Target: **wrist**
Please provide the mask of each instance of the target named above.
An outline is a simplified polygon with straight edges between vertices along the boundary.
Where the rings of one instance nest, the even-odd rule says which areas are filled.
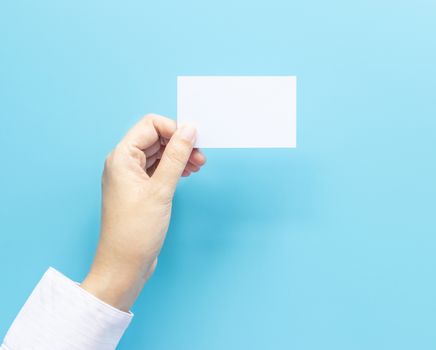
[[[134,303],[141,291],[148,277],[143,274],[139,274],[131,271],[119,271],[108,269],[103,269],[93,266],[81,285],[82,288],[108,304],[123,311],[128,311]]]

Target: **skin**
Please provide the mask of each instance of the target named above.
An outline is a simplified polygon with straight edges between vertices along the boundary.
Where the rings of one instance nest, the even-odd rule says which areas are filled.
[[[141,119],[125,136],[106,159],[102,181],[103,192],[101,230],[99,243],[92,266],[81,287],[105,302],[123,311],[129,310],[139,295],[144,285],[153,273],[156,267],[159,254],[165,239],[171,214],[172,200],[179,178],[200,170],[206,161],[205,156],[197,149],[193,148],[196,137],[196,130],[191,125],[183,125],[177,128],[175,121],[158,115],[150,114]]]

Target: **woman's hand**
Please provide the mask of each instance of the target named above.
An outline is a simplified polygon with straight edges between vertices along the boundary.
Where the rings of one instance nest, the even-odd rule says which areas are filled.
[[[156,268],[157,259],[165,238],[169,223],[173,195],[180,176],[187,176],[199,170],[206,160],[203,154],[193,147],[196,137],[196,130],[191,126],[185,125],[177,129],[175,121],[158,115],[147,115],[132,128],[106,159],[102,183],[103,187],[102,219],[100,240],[92,268],[82,284],[83,288],[102,300],[122,310],[128,310],[137,298],[144,284]]]

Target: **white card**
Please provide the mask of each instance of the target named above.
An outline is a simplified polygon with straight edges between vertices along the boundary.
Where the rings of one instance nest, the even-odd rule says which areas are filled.
[[[190,123],[197,127],[198,134],[196,147],[211,148],[296,147],[296,76],[178,76],[177,81],[177,124]]]

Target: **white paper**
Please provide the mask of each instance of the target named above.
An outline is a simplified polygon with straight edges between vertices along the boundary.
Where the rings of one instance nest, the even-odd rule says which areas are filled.
[[[183,123],[190,123],[197,127],[198,134],[196,147],[211,148],[296,147],[296,76],[178,76],[177,81],[177,121],[179,125]]]

